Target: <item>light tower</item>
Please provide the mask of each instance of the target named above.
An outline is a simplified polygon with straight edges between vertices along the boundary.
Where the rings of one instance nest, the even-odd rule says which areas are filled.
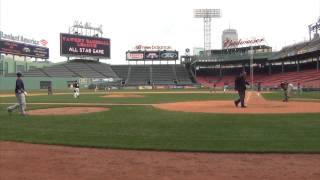
[[[204,51],[212,49],[211,48],[211,19],[214,18],[221,18],[220,9],[194,9],[194,18],[203,18],[204,22]]]
[[[102,29],[102,25],[96,27],[91,25],[91,23],[87,22],[84,23],[80,21],[74,21],[74,24],[70,27],[69,28],[69,34],[76,34],[85,36],[89,36],[102,37],[103,33]]]

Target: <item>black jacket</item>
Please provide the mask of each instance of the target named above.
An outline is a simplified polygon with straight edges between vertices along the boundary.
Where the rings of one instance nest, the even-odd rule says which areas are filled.
[[[235,80],[235,90],[240,91],[245,91],[246,89],[246,85],[250,85],[249,84],[245,79],[244,76],[237,76]]]

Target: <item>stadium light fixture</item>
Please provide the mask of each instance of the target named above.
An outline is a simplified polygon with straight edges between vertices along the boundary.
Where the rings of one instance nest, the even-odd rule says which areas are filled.
[[[220,18],[221,16],[221,10],[219,9],[194,9],[193,14],[194,14],[194,18],[203,18],[204,22],[204,49],[205,51],[211,49],[211,19],[214,18]]]
[[[87,22],[83,23],[80,21],[74,21],[73,25],[69,28],[69,33],[72,34],[77,34],[81,35],[97,37],[101,36],[102,38],[103,33],[102,29],[102,25],[98,26],[92,26],[91,23]]]

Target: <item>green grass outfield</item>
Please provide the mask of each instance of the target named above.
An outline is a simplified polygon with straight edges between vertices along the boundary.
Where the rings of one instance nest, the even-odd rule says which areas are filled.
[[[212,152],[270,152],[293,153],[320,153],[320,113],[310,114],[252,115],[241,115],[173,112],[156,109],[151,106],[106,106],[112,109],[108,111],[83,115],[71,116],[32,116],[22,117],[17,114],[10,116],[5,110],[7,105],[1,104],[0,109],[0,140],[48,144],[54,144],[87,147],[154,150]],[[101,95],[81,95],[80,99],[74,99],[68,95],[40,96],[28,97],[28,102],[84,102],[123,103],[152,103],[215,99],[235,99],[235,94],[218,94],[194,93],[192,94],[143,94],[144,98],[100,98]],[[28,105],[28,109],[36,109],[57,106],[49,105]],[[15,98],[0,98],[0,103],[15,102]],[[278,95],[274,93],[266,96],[274,96]]]

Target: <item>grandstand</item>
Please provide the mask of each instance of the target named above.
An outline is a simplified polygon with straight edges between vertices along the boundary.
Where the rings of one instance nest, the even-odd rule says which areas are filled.
[[[304,87],[313,88],[320,88],[320,75],[319,66],[320,44],[320,38],[315,38],[310,41],[303,42],[285,47],[277,52],[265,51],[270,48],[266,47],[254,47],[253,62],[254,62],[253,66],[254,76],[253,75],[254,84],[261,82],[263,87],[270,87],[268,88],[277,87],[283,81],[287,81],[296,85],[299,83]],[[192,57],[191,63],[193,70],[197,76],[197,82],[205,86],[211,87],[214,85],[222,87],[225,83],[233,86],[234,77],[239,74],[240,71],[245,70],[249,75],[250,69],[250,59],[251,55],[248,52],[248,47],[246,48],[236,48],[228,50],[216,50],[212,51],[212,55],[208,57]]]
[[[41,88],[41,82],[52,82],[55,89],[67,87],[70,82],[77,80],[81,80],[83,86],[87,86],[97,79],[112,79],[110,84],[120,86],[193,86],[199,84],[210,87],[214,85],[221,87],[225,85],[233,86],[234,77],[243,70],[250,72],[250,59],[253,58],[253,70],[254,74],[253,79],[254,84],[261,82],[262,86],[272,88],[276,87],[283,81],[288,81],[296,86],[299,82],[303,87],[314,88],[320,88],[319,58],[320,52],[320,39],[317,35],[314,39],[285,47],[277,52],[273,52],[271,47],[263,45],[250,47],[216,50],[210,50],[209,56],[188,56],[186,60],[181,60],[182,64],[124,65],[111,65],[96,61],[79,59],[71,60],[66,62],[54,64],[47,62],[37,62],[15,61],[5,60],[1,59],[2,67],[6,67],[8,63],[12,68],[1,69],[1,81],[6,81],[0,88],[8,88],[10,83],[15,76],[15,72],[22,71],[27,82],[36,89]],[[253,55],[249,54],[249,50],[253,50]]]
[[[183,65],[112,65],[111,68],[115,71],[118,76],[122,78],[126,86],[150,85],[194,85],[186,69]]]
[[[151,86],[155,85],[170,86],[187,86],[194,85],[186,68],[182,65],[111,65],[94,61],[90,61],[86,60],[76,59],[77,60],[68,61],[63,63],[53,64],[49,66],[41,68],[34,68],[24,73],[24,78],[28,80],[28,77],[32,82],[32,78],[37,77],[41,79],[46,79],[46,81],[55,81],[55,78],[59,78],[63,81],[70,83],[70,81],[74,81],[80,79],[86,79],[88,86],[95,79],[104,79],[109,78],[113,79],[114,83],[107,83],[118,86],[144,86],[148,85]],[[5,77],[14,77],[17,75],[14,73],[6,73]],[[63,86],[67,88],[67,85]]]
[[[35,68],[28,71],[24,73],[25,78],[26,77],[69,77],[90,78],[118,78],[118,77],[108,64],[103,63],[78,60],[67,62],[65,63],[57,64],[50,66],[42,68]],[[15,76],[15,73],[8,73],[10,74],[5,75],[10,77]]]

